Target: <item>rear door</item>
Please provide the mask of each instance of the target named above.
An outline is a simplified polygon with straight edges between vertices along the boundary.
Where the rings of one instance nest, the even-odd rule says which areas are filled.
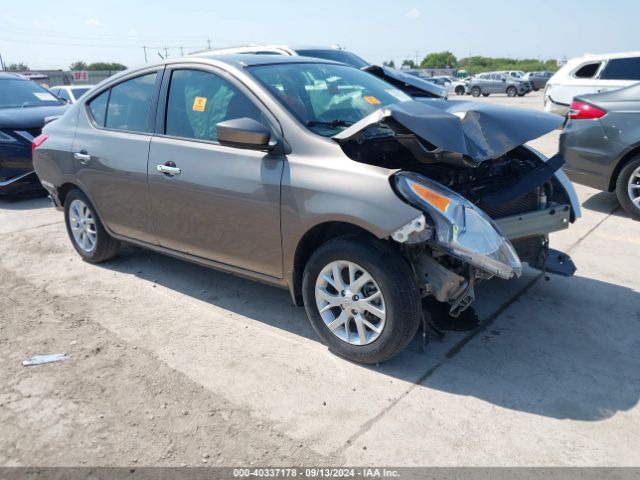
[[[155,244],[147,183],[147,162],[155,115],[156,98],[159,91],[162,69],[152,69],[138,72],[89,99],[80,115],[73,146],[76,175],[104,222],[115,234]]]
[[[597,85],[597,91],[600,92],[619,89],[640,81],[640,57],[631,57],[627,58],[616,58],[609,60],[601,71]]]
[[[167,69],[163,83],[156,135],[151,142],[148,171],[150,192],[157,240],[163,247],[278,278],[282,277],[282,263],[280,229],[280,185],[284,159],[283,155],[222,146],[217,142],[216,125],[221,121],[246,117],[255,119],[271,129],[272,135],[281,138],[281,132],[275,119],[247,88],[226,72],[200,66],[175,66]],[[174,166],[180,173],[172,175],[158,171],[158,166]]]

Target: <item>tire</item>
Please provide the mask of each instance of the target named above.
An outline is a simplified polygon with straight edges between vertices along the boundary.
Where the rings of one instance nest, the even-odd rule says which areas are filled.
[[[72,244],[77,252],[85,261],[95,264],[107,261],[116,256],[119,250],[120,242],[109,235],[106,231],[93,206],[85,194],[77,189],[73,189],[66,195],[64,205],[66,228]]]
[[[319,247],[308,261],[303,274],[303,295],[305,308],[313,328],[332,353],[357,363],[374,364],[388,360],[403,350],[415,335],[421,320],[421,306],[420,295],[412,269],[404,257],[389,245],[381,241],[359,236],[345,236],[327,242]],[[350,291],[351,286],[367,273],[371,280],[362,285],[354,286],[358,291]],[[384,313],[384,318],[360,307],[365,304]],[[349,282],[349,266],[353,266],[354,281]],[[375,331],[362,323],[362,319],[381,330]],[[359,297],[365,295],[376,298],[367,303]],[[336,275],[332,272],[341,272],[339,283],[335,281]],[[328,326],[332,321],[337,321],[333,330]]]
[[[465,94],[465,88],[461,86],[459,86],[455,88],[455,93],[459,96],[461,96]]]
[[[487,93],[484,93],[482,95],[485,97],[487,97],[491,94]]]
[[[534,90],[536,92],[537,92],[541,89],[540,88],[534,87],[533,91]]]
[[[640,156],[637,156],[624,166],[619,175],[616,184],[616,194],[620,204],[626,212],[630,214],[635,220],[640,220]],[[632,187],[636,185],[639,187]]]
[[[511,86],[506,89],[506,94],[510,97],[515,97],[517,94],[517,90],[515,87]]]
[[[527,94],[525,93],[522,93],[517,95],[520,97],[523,97]]]
[[[479,97],[481,94],[482,93],[480,88],[476,86],[471,89],[471,95],[474,97]]]

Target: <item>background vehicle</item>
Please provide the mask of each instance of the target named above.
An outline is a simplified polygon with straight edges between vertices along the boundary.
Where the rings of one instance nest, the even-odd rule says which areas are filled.
[[[507,77],[515,80],[523,82],[527,89],[527,93],[534,90],[534,86],[532,82],[525,78],[525,71],[497,71],[496,73],[507,75]]]
[[[47,117],[51,117],[61,115],[65,109],[64,103],[40,85],[17,74],[0,72],[0,195],[12,195],[26,191],[43,190],[33,169],[31,154],[32,140],[39,135]]]
[[[553,73],[549,72],[527,72],[521,79],[531,82],[534,91],[539,91],[540,89],[544,89],[548,81],[552,77]]]
[[[343,64],[304,57],[252,55],[226,55],[173,60],[116,75],[71,107],[67,115],[46,127],[43,135],[35,140],[34,159],[38,174],[58,207],[64,209],[67,229],[74,248],[87,262],[98,263],[116,256],[120,239],[289,289],[295,302],[305,306],[313,328],[334,353],[359,362],[378,363],[400,352],[414,336],[422,317],[421,296],[433,296],[456,316],[473,302],[476,282],[496,276],[506,279],[520,276],[523,261],[554,272],[554,252],[548,249],[548,232],[566,228],[580,214],[575,194],[556,157],[548,160],[522,144],[556,128],[563,121],[557,116],[465,102],[420,102],[368,73]]]
[[[469,93],[475,97],[484,96],[488,96],[495,93],[506,93],[509,97],[522,96],[526,94],[529,90],[527,85],[523,82],[502,73],[484,73],[475,76],[467,82],[466,86]]]
[[[69,103],[74,103],[83,95],[93,88],[93,85],[71,85],[69,86],[59,86],[48,88],[53,94],[60,98],[61,98]]]
[[[448,94],[464,95],[466,92],[466,83],[460,79],[454,77],[448,76],[433,76],[435,77],[425,78],[425,80],[432,82],[447,89]]]
[[[635,85],[613,91],[576,97],[570,106],[569,119],[560,137],[560,150],[566,161],[565,170],[573,181],[604,191],[615,191],[621,205],[633,218],[640,219],[640,82]]]
[[[204,53],[208,55],[245,54],[301,56],[324,59],[338,62],[367,71],[395,86],[413,97],[428,98],[448,98],[447,89],[427,81],[419,76],[409,74],[389,67],[373,65],[351,52],[335,47],[293,47],[273,45],[247,45],[249,46],[232,47],[205,51],[196,54]]]
[[[623,53],[598,55],[588,55],[572,59],[550,78],[545,89],[544,102],[546,111],[565,116],[568,112],[570,104],[575,96],[613,90],[629,86],[640,80],[640,52],[627,52]]]

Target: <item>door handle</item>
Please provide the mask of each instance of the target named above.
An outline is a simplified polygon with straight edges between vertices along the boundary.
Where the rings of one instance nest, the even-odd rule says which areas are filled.
[[[82,151],[74,153],[74,158],[79,161],[83,164],[87,164],[91,159],[91,155],[90,155],[84,150],[82,150]]]
[[[179,175],[181,173],[181,169],[173,164],[173,162],[167,162],[168,164],[157,165],[157,171],[166,175],[171,176]],[[168,165],[169,163],[173,165]]]

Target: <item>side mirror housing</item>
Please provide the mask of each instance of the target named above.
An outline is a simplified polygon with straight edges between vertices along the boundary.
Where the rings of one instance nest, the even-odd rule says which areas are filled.
[[[217,139],[219,144],[225,146],[242,149],[259,150],[271,150],[276,146],[270,142],[271,136],[271,131],[261,123],[251,118],[237,118],[218,123],[216,127],[217,133]]]

